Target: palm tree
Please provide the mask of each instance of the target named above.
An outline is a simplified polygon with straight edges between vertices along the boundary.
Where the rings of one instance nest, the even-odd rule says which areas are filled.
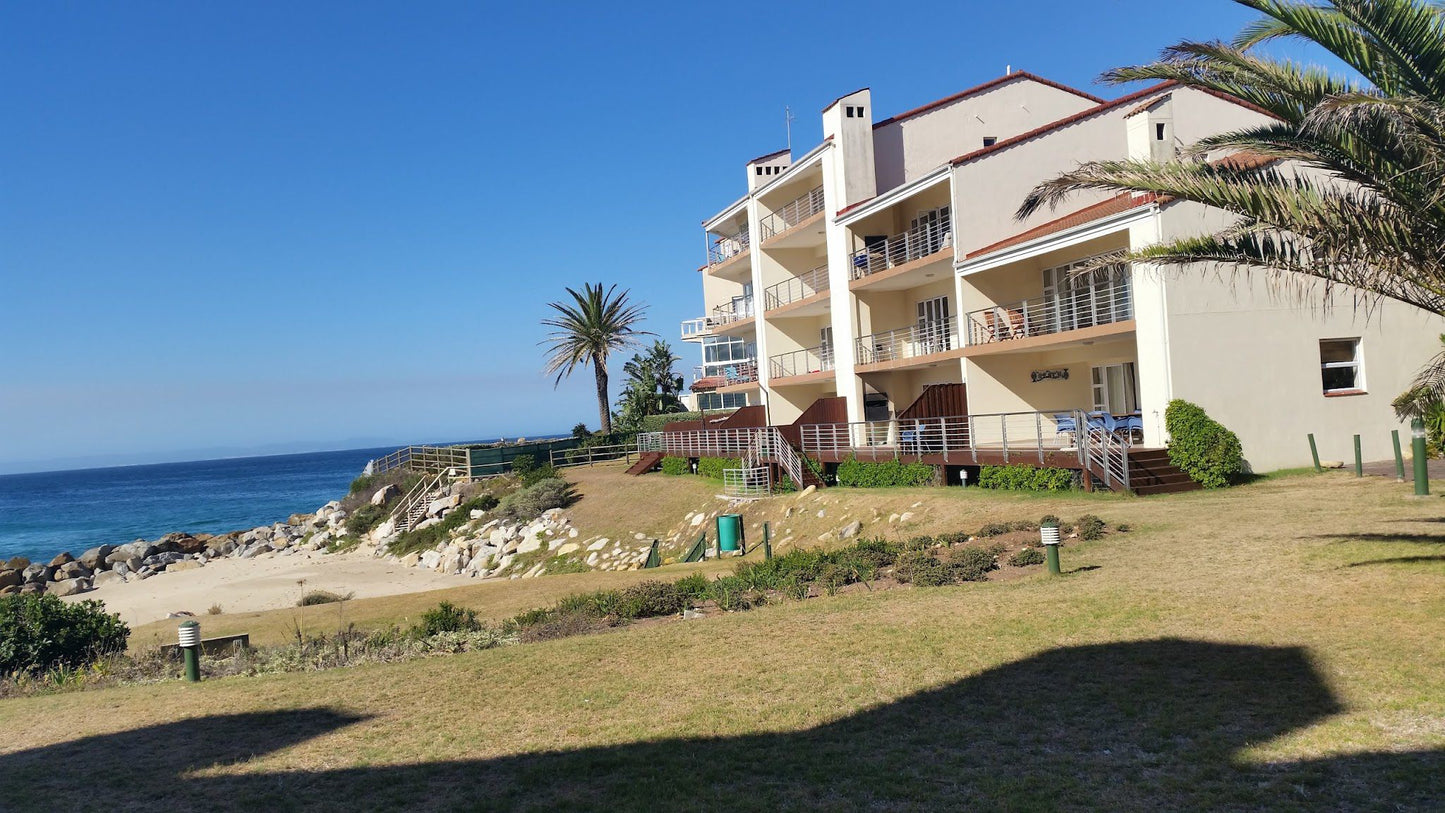
[[[646,354],[636,354],[624,365],[623,370],[628,377],[619,399],[618,421],[626,428],[636,428],[645,416],[685,411],[679,395],[684,381],[672,368],[681,360],[666,341],[656,340]]]
[[[547,373],[556,373],[555,386],[578,367],[590,365],[594,369],[601,433],[611,433],[611,418],[609,410],[607,362],[612,352],[638,343],[642,335],[654,335],[635,327],[644,317],[646,306],[628,303],[628,290],[615,295],[616,285],[604,290],[602,283],[595,285],[585,284],[582,292],[566,288],[573,301],[547,303],[557,313],[553,317],[542,320],[542,324],[555,329],[543,343],[549,346],[545,369]]]
[[[1249,273],[1266,273],[1275,284],[1293,284],[1328,296],[1341,285],[1445,315],[1445,47],[1445,5],[1416,0],[1234,0],[1264,14],[1229,42],[1183,42],[1164,51],[1158,62],[1108,71],[1102,81],[1172,80],[1189,87],[1231,95],[1268,111],[1274,121],[1203,139],[1176,162],[1106,161],[1088,163],[1038,186],[1018,209],[1020,219],[1081,189],[1155,193],[1211,206],[1239,216],[1233,226],[1216,233],[1191,236],[1135,251],[1128,259],[1174,268],[1197,263]],[[1279,39],[1307,40],[1324,48],[1359,74],[1359,80],[1334,76],[1321,68],[1272,59],[1257,52],[1257,45]],[[1418,375],[1415,385],[1445,397],[1445,355],[1443,351]],[[1208,161],[1205,156],[1237,152],[1254,153],[1272,161]],[[1279,165],[1284,160],[1309,171],[1296,174]]]

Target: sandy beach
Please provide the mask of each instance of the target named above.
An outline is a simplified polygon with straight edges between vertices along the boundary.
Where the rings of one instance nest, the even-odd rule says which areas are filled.
[[[185,610],[203,617],[212,605],[219,605],[225,613],[250,612],[295,606],[303,591],[324,590],[364,598],[416,592],[477,583],[475,578],[446,575],[360,554],[332,554],[311,553],[286,556],[260,556],[250,559],[222,558],[197,568],[172,573],[164,572],[142,581],[111,584],[71,597],[66,601],[101,599],[109,611],[118,613],[132,627],[166,618],[168,614]]]

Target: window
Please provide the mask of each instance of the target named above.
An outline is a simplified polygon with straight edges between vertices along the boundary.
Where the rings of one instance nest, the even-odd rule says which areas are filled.
[[[1345,339],[1326,339],[1320,341],[1320,355],[1323,390],[1325,394],[1355,392],[1364,392],[1364,379],[1360,338],[1347,338]]]
[[[993,136],[985,136],[982,140],[982,144],[984,148],[992,147],[996,144],[997,138]]]
[[[1129,414],[1138,411],[1138,398],[1136,368],[1133,362],[1092,367],[1093,411],[1119,415]]]
[[[700,409],[709,410],[734,409],[747,406],[747,393],[726,393],[706,392],[696,394],[697,404]]]
[[[1155,127],[1156,133],[1156,140],[1160,141],[1164,141],[1166,136],[1166,125],[1163,123],[1156,123]]]
[[[916,320],[917,346],[913,349],[920,355],[950,350],[949,299],[947,295],[916,302]]]

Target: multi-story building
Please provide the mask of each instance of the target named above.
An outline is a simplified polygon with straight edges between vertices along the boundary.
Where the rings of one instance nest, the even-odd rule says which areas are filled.
[[[839,98],[822,110],[824,142],[795,160],[786,150],[746,162],[747,193],[705,222],[708,261],[700,270],[706,316],[683,324],[683,339],[701,342],[706,357],[692,388],[704,407],[762,406],[768,425],[793,426],[802,451],[819,456],[907,442],[909,418],[932,417],[972,449],[1034,445],[1039,451],[1072,448],[1081,421],[1104,423],[1137,450],[1165,445],[1164,406],[1173,398],[1192,400],[1239,434],[1250,463],[1259,472],[1309,461],[1306,432],[1323,439],[1325,453],[1343,457],[1353,434],[1362,434],[1367,457],[1388,458],[1395,420],[1389,402],[1438,348],[1442,321],[1392,301],[1357,310],[1350,292],[1335,292],[1333,308],[1272,276],[1158,269],[1100,260],[1179,235],[1201,233],[1228,223],[1225,213],[1153,196],[1079,194],[1065,209],[1016,218],[1017,208],[1034,185],[1084,161],[1127,158],[1178,159],[1181,148],[1211,134],[1267,121],[1267,113],[1237,100],[1165,82],[1109,102],[1024,72],[1011,74],[876,123],[867,88]]]

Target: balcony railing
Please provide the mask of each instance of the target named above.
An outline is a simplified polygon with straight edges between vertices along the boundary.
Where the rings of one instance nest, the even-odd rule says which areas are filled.
[[[930,321],[908,327],[863,336],[857,339],[857,364],[868,364],[897,361],[939,353],[953,349],[956,343],[954,336],[955,318],[948,317],[941,320]]]
[[[828,267],[825,263],[802,274],[767,287],[764,291],[765,301],[765,309],[771,310],[815,295],[829,289]]]
[[[709,266],[717,265],[742,254],[748,251],[750,244],[750,236],[748,230],[744,229],[740,232],[730,235],[722,235],[714,236],[708,247],[708,262]]]
[[[766,240],[784,232],[824,210],[825,206],[823,188],[821,185],[794,200],[786,204],[760,220],[760,228],[762,239]]]
[[[754,304],[754,299],[750,296],[745,298],[736,299],[726,304],[715,307],[710,318],[720,325],[724,325],[745,319],[755,317]]]
[[[721,377],[723,381],[722,386],[750,383],[758,381],[758,365],[756,360],[745,360],[741,361],[711,363],[694,368],[694,381],[705,378]]]
[[[1111,272],[1106,279],[1052,295],[968,312],[966,319],[967,341],[970,346],[1052,334],[1124,321],[1134,318],[1132,294],[1127,273]]]
[[[1052,412],[1026,412],[806,425],[801,428],[802,450],[808,454],[852,455],[861,459],[886,459],[912,455],[936,454],[963,462],[975,460],[977,451],[1002,452],[1006,461],[1014,459],[1044,462],[1046,453],[1070,453],[1083,460],[1078,427],[1088,427],[1086,416],[1079,410],[1061,410]]]
[[[834,370],[834,355],[831,345],[821,345],[816,347],[799,350],[772,356],[769,359],[770,378],[777,378],[829,371]]]
[[[684,320],[681,324],[681,336],[682,340],[687,341],[698,339],[707,334],[715,327],[711,319],[707,317],[699,317],[694,319]]]
[[[856,280],[935,254],[951,247],[951,218],[944,216],[935,221],[924,224],[905,232],[874,243],[854,252],[852,256],[852,279]]]

